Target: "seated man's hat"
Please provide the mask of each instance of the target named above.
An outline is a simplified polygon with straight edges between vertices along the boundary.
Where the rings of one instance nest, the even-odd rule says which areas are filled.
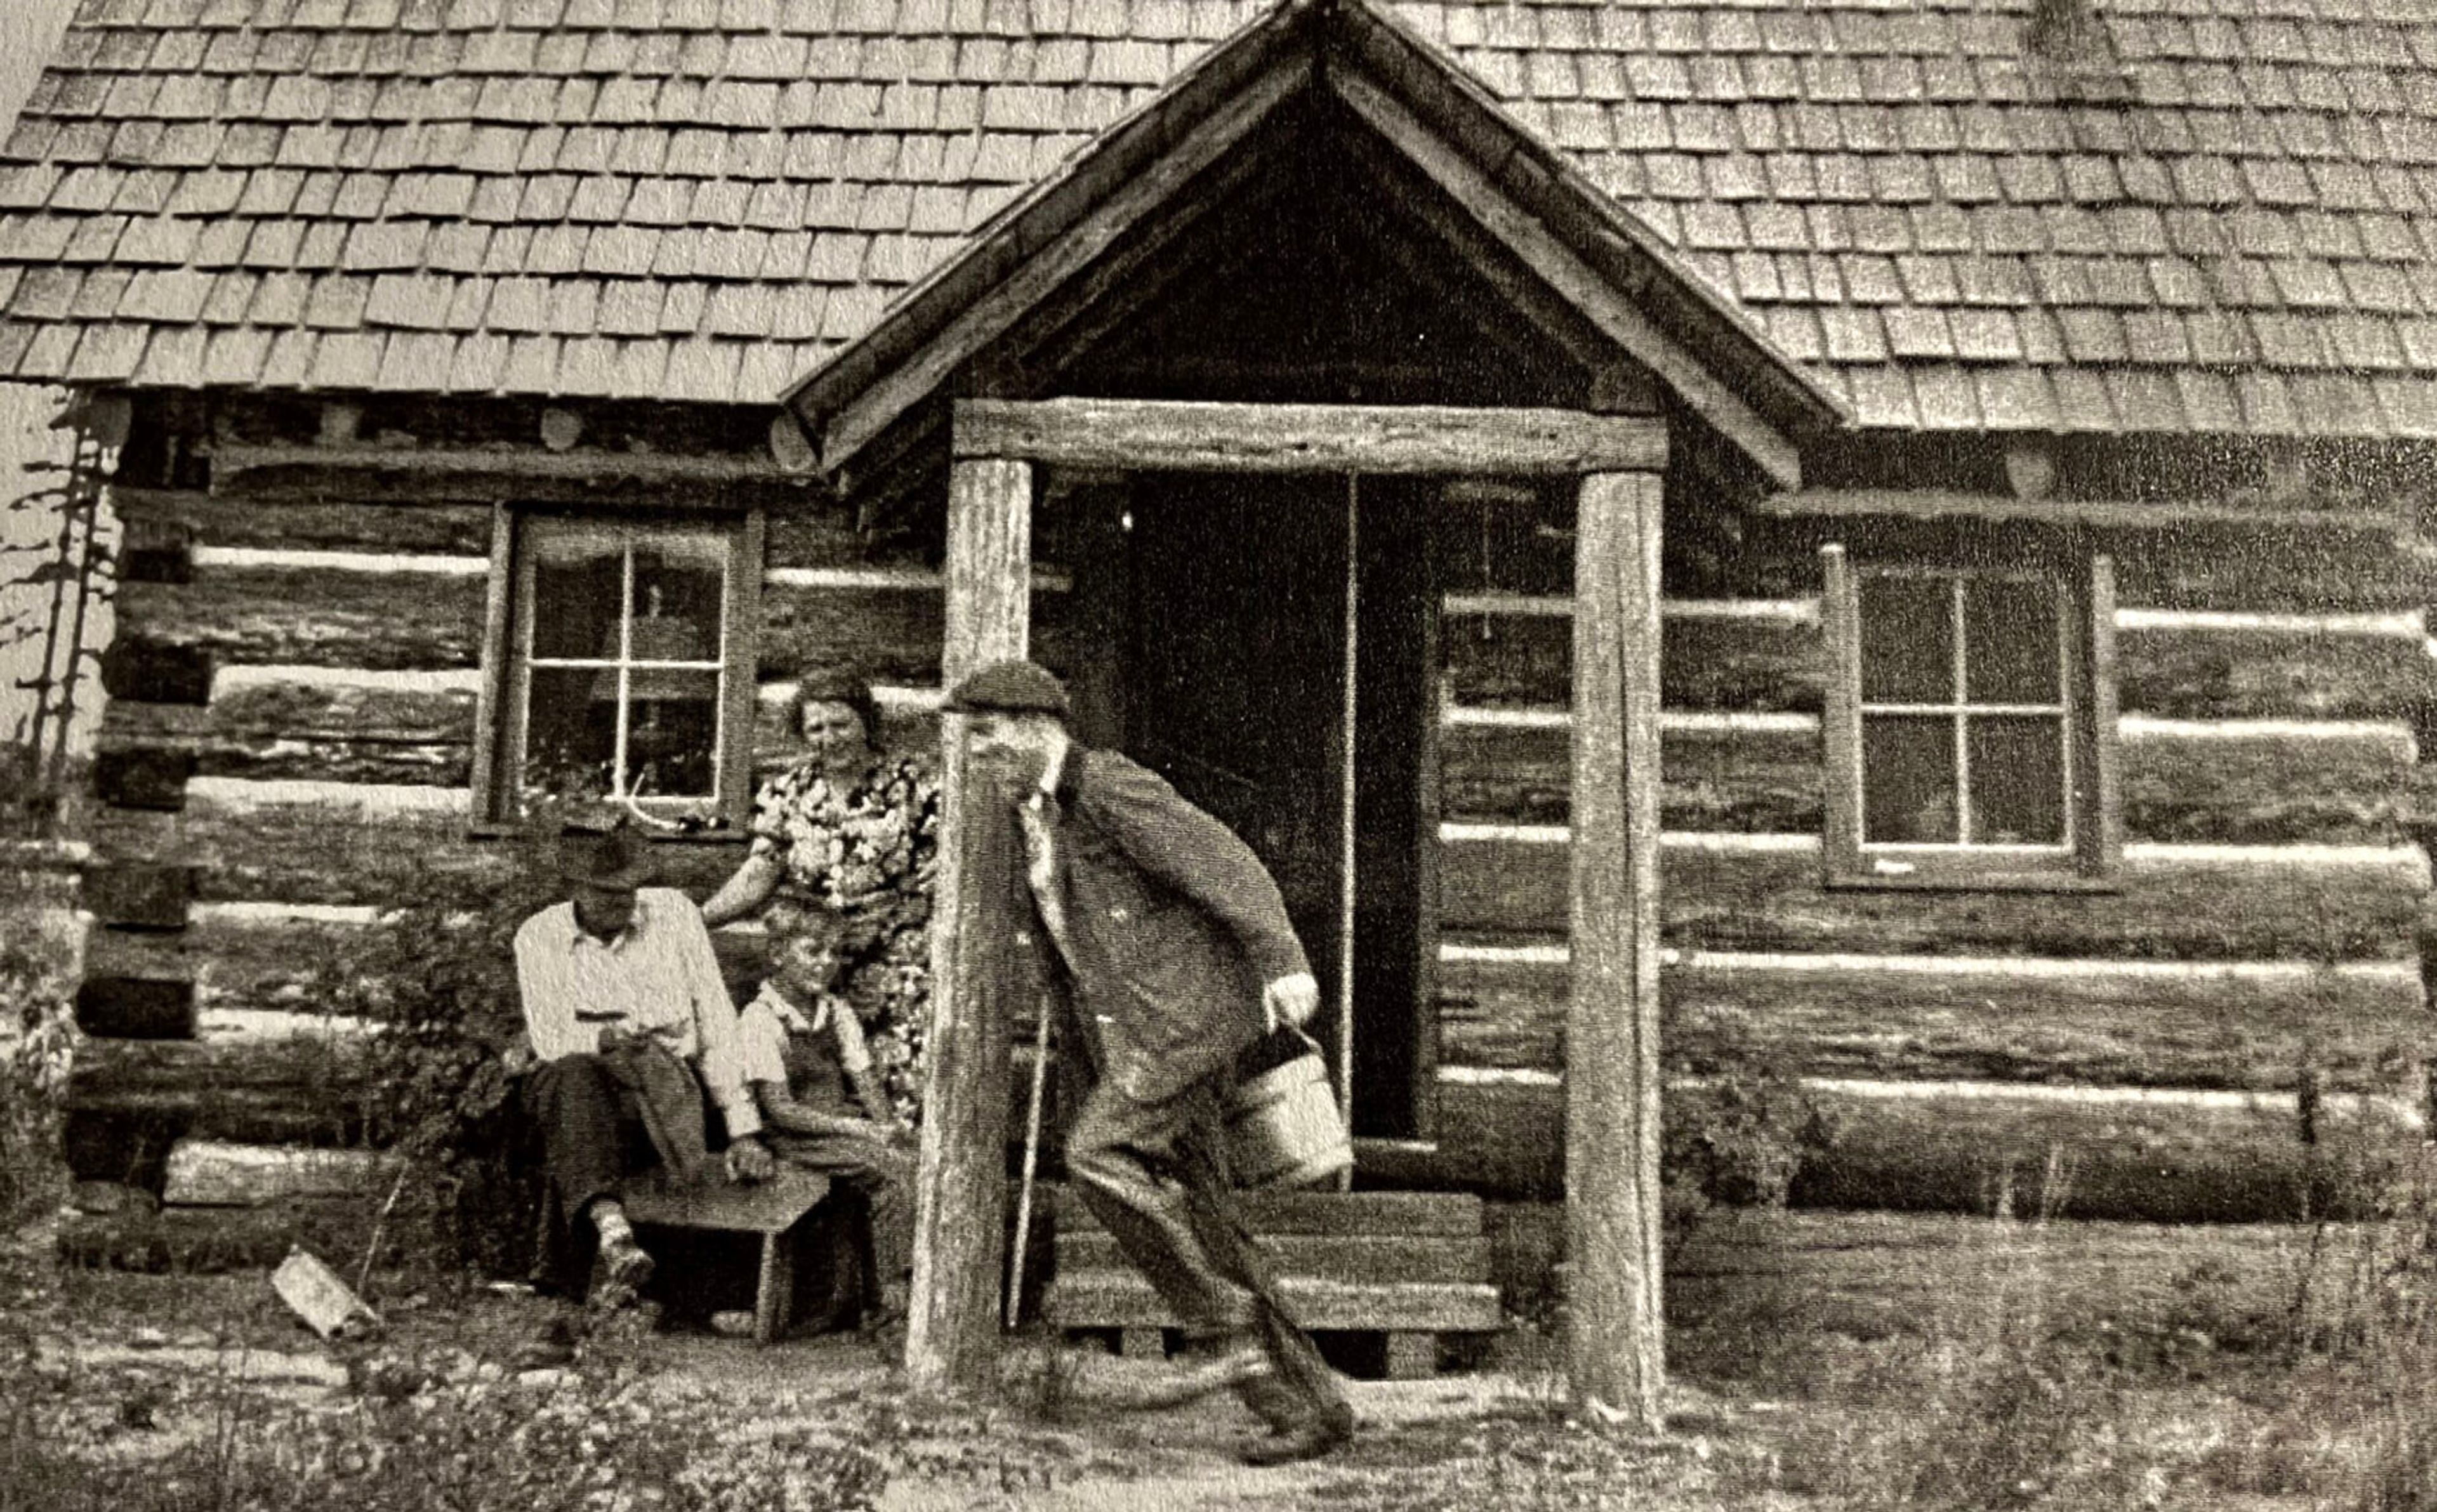
[[[984,712],[1045,713],[1065,721],[1071,714],[1071,704],[1064,686],[1056,676],[1035,663],[1016,658],[989,663],[968,675],[952,691],[945,706],[949,712],[972,714]]]
[[[569,828],[558,838],[557,856],[561,879],[569,885],[585,885],[610,891],[632,892],[648,882],[651,869],[640,844],[623,829],[602,831]]]

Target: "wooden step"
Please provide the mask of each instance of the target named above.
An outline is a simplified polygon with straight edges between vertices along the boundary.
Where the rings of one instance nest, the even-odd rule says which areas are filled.
[[[1253,1232],[1263,1237],[1295,1235],[1377,1238],[1396,1237],[1464,1239],[1479,1237],[1483,1231],[1483,1204],[1477,1194],[1460,1192],[1380,1191],[1238,1192],[1239,1208]],[[1097,1232],[1100,1226],[1070,1185],[1053,1187],[1056,1221],[1061,1233]]]
[[[1400,1332],[1464,1332],[1495,1330],[1502,1324],[1497,1288],[1484,1282],[1430,1281],[1367,1284],[1289,1275],[1279,1281],[1283,1300],[1306,1330]],[[1061,1274],[1051,1285],[1044,1309],[1050,1323],[1062,1328],[1140,1329],[1176,1327],[1177,1319],[1147,1281],[1130,1270],[1099,1269]]]
[[[1399,1235],[1363,1236],[1286,1235],[1263,1238],[1261,1246],[1279,1275],[1355,1283],[1484,1282],[1490,1280],[1491,1246],[1487,1238],[1414,1238]],[[1060,1234],[1055,1252],[1059,1274],[1124,1269],[1126,1262],[1111,1235],[1096,1229]]]

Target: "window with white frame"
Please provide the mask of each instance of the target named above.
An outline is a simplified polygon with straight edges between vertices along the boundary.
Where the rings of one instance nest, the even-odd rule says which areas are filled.
[[[1971,565],[1907,560],[1852,562],[1841,547],[1828,547],[1823,613],[1832,664],[1826,709],[1828,878],[1843,885],[2060,885],[2104,878],[2115,864],[2111,565],[2105,556],[2049,552]]]
[[[501,523],[509,533],[506,615],[494,614],[492,727],[482,732],[493,756],[477,800],[489,820],[514,820],[530,794],[608,800],[648,821],[688,829],[740,821],[747,804],[760,528],[759,517],[666,522],[525,513]]]

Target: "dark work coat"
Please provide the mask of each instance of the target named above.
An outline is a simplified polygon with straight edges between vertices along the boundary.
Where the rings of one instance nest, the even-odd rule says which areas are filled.
[[[1263,988],[1271,980],[1310,970],[1276,884],[1249,846],[1221,823],[1185,800],[1166,781],[1120,754],[1071,746],[1057,792],[1062,813],[1055,840],[1053,887],[1063,901],[1069,959],[1064,972],[1048,965],[1061,958],[1044,927],[1032,931],[1032,948],[1053,988],[1065,994],[1078,1024],[1097,1046],[1098,1074],[1136,1102],[1161,1103],[1212,1073],[1232,1072],[1236,1057],[1265,1033]],[[1018,823],[1017,882],[1028,915],[1038,918],[1024,877],[1020,819]]]

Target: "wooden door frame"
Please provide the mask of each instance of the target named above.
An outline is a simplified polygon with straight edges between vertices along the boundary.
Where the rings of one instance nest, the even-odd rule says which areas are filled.
[[[1576,550],[1567,1104],[1570,1376],[1576,1394],[1656,1425],[1663,1383],[1658,1146],[1658,564],[1667,429],[1663,418],[1548,408],[1226,404],[1065,398],[957,401],[953,415],[943,676],[950,685],[985,660],[1027,654],[1032,476],[1036,463],[1131,471],[1569,477],[1583,479]],[[982,1387],[994,1378],[998,1324],[993,1283],[1003,1271],[1004,1144],[1012,977],[987,913],[986,852],[997,826],[973,824],[965,777],[963,718],[942,718],[944,791],[928,1099],[921,1156],[907,1371],[918,1388]]]

